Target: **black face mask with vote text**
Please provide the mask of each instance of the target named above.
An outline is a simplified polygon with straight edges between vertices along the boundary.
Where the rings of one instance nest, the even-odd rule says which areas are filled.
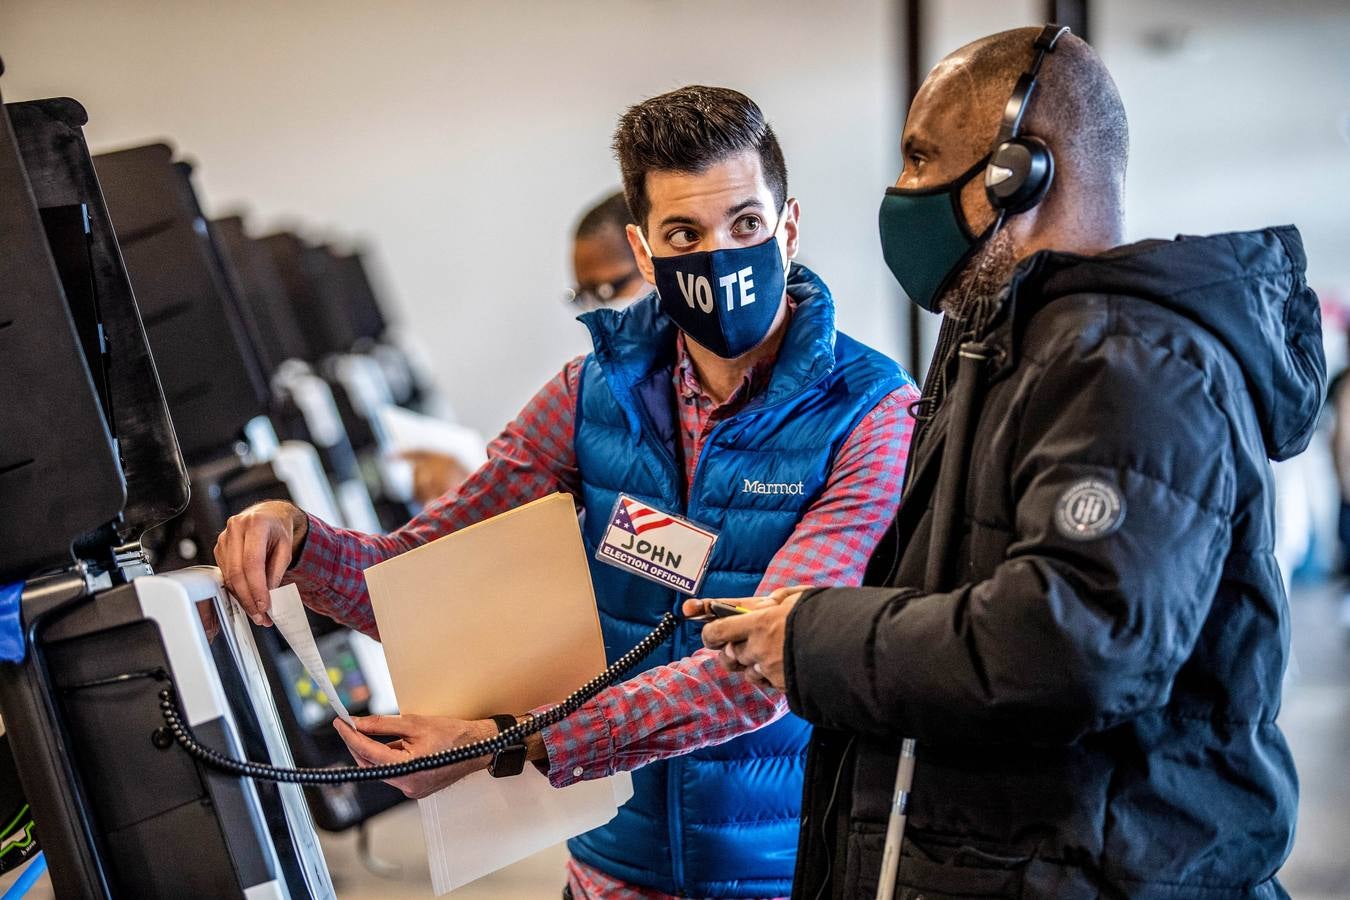
[[[652,258],[656,286],[663,310],[685,334],[718,356],[729,359],[738,357],[759,345],[767,336],[776,316],[785,288],[786,265],[777,238],[777,229],[767,240],[757,245]],[[644,247],[651,252],[643,236]],[[779,227],[784,220],[780,213]]]

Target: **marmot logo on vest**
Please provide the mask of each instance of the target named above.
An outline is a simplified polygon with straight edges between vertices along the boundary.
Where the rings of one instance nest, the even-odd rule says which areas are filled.
[[[788,495],[804,495],[804,482],[788,483],[767,483],[757,480],[743,479],[742,493]]]
[[[1089,478],[1078,481],[1065,490],[1058,500],[1055,513],[1056,526],[1063,536],[1072,540],[1086,541],[1101,538],[1115,532],[1123,523],[1125,515],[1125,504],[1118,487],[1102,480]]]

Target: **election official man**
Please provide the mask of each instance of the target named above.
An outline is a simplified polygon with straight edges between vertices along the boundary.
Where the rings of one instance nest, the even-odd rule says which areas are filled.
[[[604,637],[612,661],[656,625],[663,613],[680,609],[685,562],[663,559],[672,581],[657,583],[622,565],[622,546],[610,548],[615,565],[593,561],[614,516],[676,518],[718,535],[699,590],[704,596],[740,596],[803,583],[859,584],[868,557],[890,520],[908,445],[913,384],[894,362],[835,330],[834,299],[821,277],[791,261],[799,249],[800,206],[788,193],[785,161],[774,132],[750,98],[726,88],[690,86],[642,102],[624,113],[613,141],[633,222],[625,232],[642,278],[658,290],[622,311],[601,308],[582,317],[594,340],[594,352],[567,363],[490,445],[488,464],[405,526],[385,536],[338,530],[286,503],[262,503],[229,520],[215,553],[230,589],[260,624],[268,624],[268,588],[293,580],[311,608],[373,635],[376,630],[362,576],[365,567],[555,491],[571,493],[583,520]],[[684,623],[664,659],[532,740],[528,754],[557,786],[634,769],[635,794],[611,824],[571,841],[567,889],[574,898],[778,897],[790,891],[808,725],[787,713],[783,694],[724,670],[701,645],[696,624]],[[498,733],[497,724],[408,716],[358,719],[359,732],[337,725],[360,762],[393,762]],[[410,796],[425,796],[488,762],[484,760],[395,781]],[[397,736],[395,749],[367,735]]]
[[[946,315],[925,393],[903,501],[868,573],[867,587],[781,592],[778,605],[707,625],[704,638],[750,679],[784,688],[791,708],[816,726],[808,769],[794,897],[1285,898],[1277,874],[1294,841],[1298,779],[1277,719],[1289,646],[1289,610],[1275,557],[1271,462],[1300,454],[1313,434],[1326,385],[1318,302],[1306,283],[1303,244],[1293,226],[1121,245],[1127,142],[1126,114],[1112,79],[1094,51],[1064,28],[1005,31],[964,46],[937,64],[914,99],[903,134],[904,171],[882,201],[879,223],[884,257],[911,300]]]

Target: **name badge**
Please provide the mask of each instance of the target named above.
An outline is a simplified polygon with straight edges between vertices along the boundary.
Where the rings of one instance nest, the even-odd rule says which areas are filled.
[[[595,555],[597,560],[689,595],[695,595],[703,578],[718,534],[621,493],[610,518],[605,534]]]

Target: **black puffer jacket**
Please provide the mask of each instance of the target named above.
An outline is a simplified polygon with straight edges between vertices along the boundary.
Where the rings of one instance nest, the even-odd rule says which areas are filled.
[[[808,771],[795,897],[873,897],[900,740],[918,739],[918,763],[897,897],[1212,898],[1285,896],[1275,877],[1291,846],[1298,793],[1293,763],[1276,721],[1290,636],[1287,604],[1274,556],[1270,459],[1301,453],[1313,430],[1326,384],[1319,314],[1295,228],[1132,245],[1093,259],[1043,252],[1019,265],[998,318],[950,367],[947,397],[912,458],[905,498],[863,588],[808,593],[788,621],[786,660],[790,707],[817,726]]]

